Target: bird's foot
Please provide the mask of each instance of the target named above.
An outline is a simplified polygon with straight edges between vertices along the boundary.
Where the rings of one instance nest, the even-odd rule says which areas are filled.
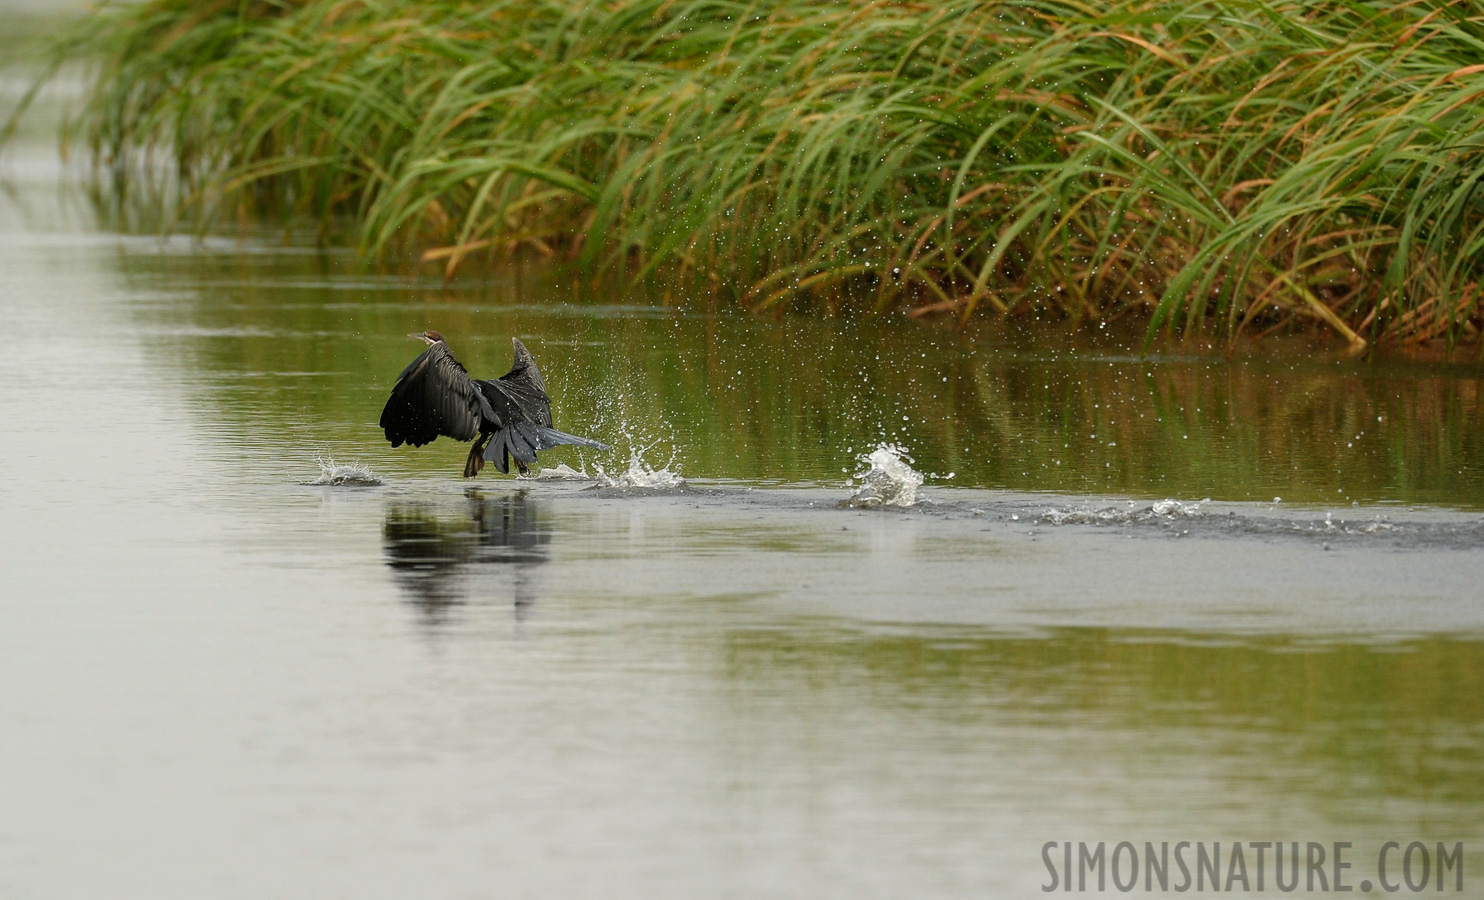
[[[476,476],[482,469],[485,463],[483,456],[483,442],[476,441],[469,454],[464,472],[464,477],[468,478]]]

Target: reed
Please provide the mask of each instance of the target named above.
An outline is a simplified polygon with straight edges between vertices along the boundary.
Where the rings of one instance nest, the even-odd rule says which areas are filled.
[[[107,6],[58,43],[57,60],[89,59],[92,88],[71,129],[114,194],[178,192],[178,209],[204,222],[227,216],[313,218],[328,234],[348,226],[371,255],[414,254],[450,274],[484,255],[525,248],[631,278],[688,275],[759,310],[810,302],[968,317],[980,312],[1092,320],[1146,316],[1151,338],[1164,330],[1237,336],[1319,323],[1361,350],[1369,342],[1473,339],[1479,334],[1484,162],[1484,6],[1471,0],[1293,0],[942,2],[775,0],[148,0]]]

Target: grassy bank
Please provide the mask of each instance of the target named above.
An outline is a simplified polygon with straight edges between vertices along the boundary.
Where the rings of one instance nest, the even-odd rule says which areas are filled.
[[[59,52],[95,60],[93,90],[74,127],[114,191],[161,192],[157,163],[167,162],[184,208],[194,216],[311,216],[330,228],[349,222],[369,253],[415,253],[450,272],[483,254],[523,247],[629,276],[690,274],[758,309],[806,301],[968,316],[984,311],[1090,319],[1148,316],[1150,330],[1210,329],[1227,336],[1319,323],[1352,342],[1476,338],[1481,322],[1484,144],[1484,6],[1470,2],[1002,2],[891,3],[519,0],[150,0],[104,8]]]

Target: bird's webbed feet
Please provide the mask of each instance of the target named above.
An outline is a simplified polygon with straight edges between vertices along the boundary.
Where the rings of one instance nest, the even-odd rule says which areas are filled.
[[[482,469],[485,463],[483,456],[483,452],[490,439],[490,435],[482,435],[474,441],[469,454],[464,472],[464,477],[468,478],[476,476]]]

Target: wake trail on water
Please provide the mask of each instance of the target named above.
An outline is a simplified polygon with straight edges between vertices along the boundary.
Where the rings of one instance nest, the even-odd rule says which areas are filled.
[[[953,517],[965,512],[978,518],[1000,505],[998,519],[1035,526],[1116,528],[1130,533],[1179,537],[1245,537],[1308,540],[1328,550],[1350,545],[1408,548],[1477,548],[1484,545],[1484,518],[1473,516],[1438,521],[1357,509],[1349,515],[1335,511],[1324,512],[1322,518],[1302,509],[1284,509],[1278,499],[1264,511],[1258,504],[1214,504],[1210,498],[1195,500],[1168,498],[1152,501],[1127,500],[1118,505],[1092,500],[1047,506],[1044,502],[1012,500],[986,508],[978,503],[964,504],[947,491],[926,502],[918,494],[926,478],[953,477],[926,475],[913,468],[914,457],[900,444],[883,443],[856,458],[862,470],[846,482],[853,494],[837,506],[851,509],[912,508],[937,516]]]
[[[1088,524],[1103,525],[1154,523],[1164,524],[1177,519],[1192,518],[1203,514],[1203,507],[1210,499],[1192,502],[1181,501],[1176,499],[1164,499],[1143,507],[1131,500],[1127,509],[1083,505],[1064,509],[1055,507],[1047,509],[1040,517],[1043,522],[1054,525]]]
[[[1322,544],[1324,549],[1352,545],[1374,546],[1378,544],[1398,548],[1476,548],[1484,544],[1484,517],[1447,515],[1447,519],[1397,517],[1375,511],[1352,510],[1350,517],[1327,510],[1321,519],[1302,509],[1281,510],[1275,505],[1268,507],[1267,514],[1250,504],[1238,509],[1210,508],[1211,500],[1189,501],[1167,499],[1149,503],[1130,500],[1121,505],[1086,503],[1062,507],[1051,507],[1010,516],[1012,520],[1058,527],[1081,526],[1127,528],[1132,533],[1164,534],[1176,537],[1216,537],[1229,536],[1308,539]]]
[[[851,495],[835,504],[842,509],[912,510],[935,517],[987,519],[1033,528],[1116,529],[1132,537],[1138,534],[1173,537],[1246,537],[1310,540],[1327,550],[1353,544],[1402,548],[1477,548],[1484,545],[1484,517],[1448,515],[1442,522],[1403,513],[1395,517],[1374,510],[1345,517],[1337,512],[1319,513],[1282,507],[1276,497],[1273,505],[1216,503],[1209,498],[1109,501],[1090,498],[1059,501],[1007,497],[986,503],[945,489],[926,501],[920,493],[926,479],[953,478],[915,470],[915,460],[905,445],[883,441],[869,452],[856,455],[856,473],[844,482]],[[524,477],[537,481],[584,483],[589,490],[627,492],[633,495],[687,491],[691,488],[681,474],[673,441],[667,461],[659,463],[653,454],[660,441],[639,442],[631,438],[627,466],[610,471],[597,461],[580,460],[577,469],[564,463]]]

